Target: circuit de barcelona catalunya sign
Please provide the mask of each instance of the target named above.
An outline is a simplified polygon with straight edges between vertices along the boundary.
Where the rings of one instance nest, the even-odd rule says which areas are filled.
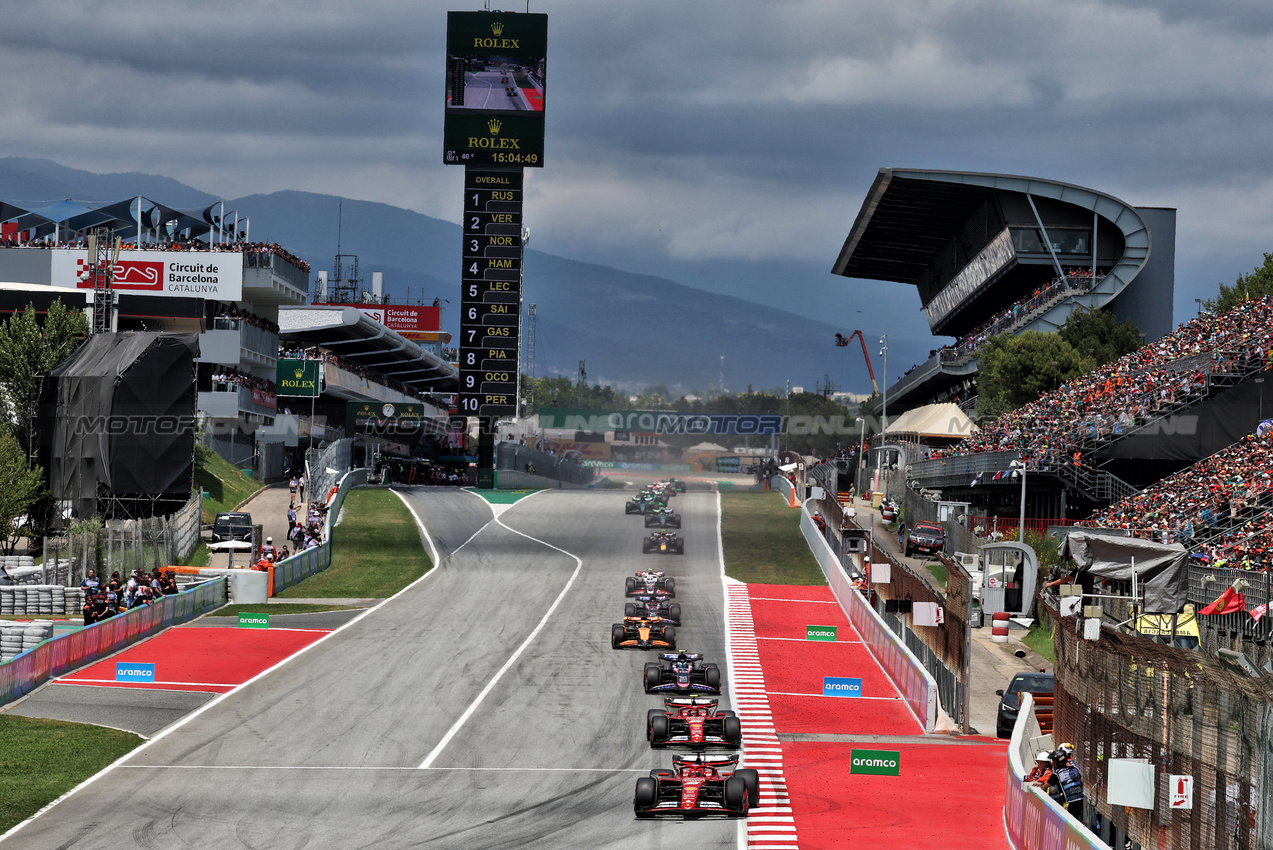
[[[121,252],[114,269],[113,289],[127,293],[173,297],[197,297],[211,300],[238,301],[242,299],[243,257],[241,253],[210,251],[187,252],[130,250]],[[93,285],[85,273],[88,261],[86,249],[52,249],[51,254],[50,281],[54,286],[92,290]]]
[[[701,414],[666,411],[618,411],[541,408],[539,412],[539,426],[545,429],[564,429],[597,432],[613,431],[648,432],[667,434],[703,434],[778,435],[782,431],[783,415],[723,414]]]

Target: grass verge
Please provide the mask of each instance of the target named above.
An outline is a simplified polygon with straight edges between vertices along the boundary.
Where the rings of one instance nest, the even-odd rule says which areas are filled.
[[[1052,627],[1042,627],[1036,623],[1032,626],[1024,637],[1022,641],[1035,652],[1045,658],[1051,663],[1055,663],[1053,634]]]
[[[141,744],[143,739],[138,735],[109,728],[0,714],[0,833],[8,830],[104,767]]]
[[[746,583],[802,585],[824,585],[826,581],[799,528],[800,511],[791,508],[780,492],[731,491],[720,494],[722,509],[722,534],[726,575]]]
[[[262,487],[258,481],[243,474],[239,468],[226,461],[214,452],[209,450],[195,466],[194,477],[196,488],[208,494],[202,504],[202,522],[211,523],[218,512],[230,511]]]
[[[387,598],[427,572],[433,565],[425,550],[417,527],[408,509],[394,493],[385,489],[355,489],[347,495],[343,508],[343,518],[333,533],[332,567],[278,594],[275,598]],[[278,608],[277,603],[269,606],[268,611],[273,614]]]
[[[307,603],[264,603],[242,604],[236,605],[232,603],[207,615],[214,617],[236,617],[240,613],[258,614],[262,613],[274,615],[316,613],[355,609],[361,610],[361,606],[355,606],[335,604]]]

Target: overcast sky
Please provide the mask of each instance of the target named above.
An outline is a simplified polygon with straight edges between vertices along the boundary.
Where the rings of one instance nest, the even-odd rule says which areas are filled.
[[[1178,208],[1176,319],[1273,250],[1270,180],[1273,166],[1273,4],[1265,0],[1125,0],[1041,2],[1030,0],[638,0],[531,0],[530,11],[549,14],[546,168],[528,169],[526,218],[536,249],[641,271],[675,271],[677,263],[764,260],[780,290],[783,264],[830,268],[877,170],[885,166],[1006,172],[1066,181],[1108,192],[1132,204]],[[5,6],[0,36],[0,147],[6,155],[43,157],[97,172],[140,171],[162,174],[224,197],[294,188],[380,201],[458,222],[462,169],[441,165],[446,10],[479,10],[483,5],[410,0],[99,3],[47,0]],[[907,309],[879,320],[880,331],[915,332],[919,303],[913,288],[898,288]],[[826,286],[847,285],[827,272]]]

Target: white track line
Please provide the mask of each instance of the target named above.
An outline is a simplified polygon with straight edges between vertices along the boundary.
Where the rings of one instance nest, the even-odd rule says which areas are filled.
[[[633,773],[648,775],[648,768],[546,767],[435,767],[426,768],[397,766],[363,766],[343,765],[315,766],[287,765],[121,765],[122,770],[184,770],[188,771],[207,770],[264,771],[308,771],[403,772],[418,773],[422,771],[437,772],[560,772]]]
[[[217,696],[187,715],[176,721],[136,748],[77,785],[69,791],[44,806],[31,816],[0,835],[1,844],[18,832],[27,824],[46,813],[68,797],[92,784],[175,731],[181,728],[234,694],[318,646],[343,630],[352,626],[365,617],[409,591],[439,572],[438,565],[435,561],[433,568],[392,596],[367,609],[336,629],[302,648],[233,689]],[[427,532],[413,509],[412,514],[422,532],[427,536]],[[431,550],[433,545],[429,538]]]
[[[781,750],[773,724],[760,663],[747,585],[724,576],[723,543],[720,534],[720,497],[717,493],[718,542],[726,605],[726,639],[731,701],[741,720],[744,736],[744,764],[757,770],[760,776],[761,804],[739,827],[739,846],[777,850],[798,847],[797,831],[790,808]],[[742,832],[746,828],[745,842]]]
[[[507,660],[419,766],[420,769],[428,769],[495,686],[542,630],[572,586],[581,571],[583,563],[579,557],[558,547],[508,526],[498,517],[493,521],[513,533],[566,555],[576,561],[576,568],[563,588],[543,617],[522,643]]]

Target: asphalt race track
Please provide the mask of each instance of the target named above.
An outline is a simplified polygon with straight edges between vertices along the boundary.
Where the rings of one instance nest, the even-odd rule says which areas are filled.
[[[467,491],[422,488],[404,492],[442,554],[441,567],[386,603],[225,697],[212,701],[114,767],[86,783],[0,844],[22,848],[217,847],[287,848],[526,847],[737,847],[742,830],[731,821],[636,821],[631,810],[635,777],[670,764],[670,755],[649,750],[644,738],[645,710],[660,704],[639,686],[644,652],[611,650],[608,627],[622,615],[623,578],[642,567],[663,568],[675,577],[686,624],[677,630],[679,645],[725,664],[724,601],[717,547],[716,494],[681,494],[672,504],[684,516],[686,556],[641,555],[643,522],[622,512],[626,494],[546,491],[507,507],[498,520],[481,498]]]

